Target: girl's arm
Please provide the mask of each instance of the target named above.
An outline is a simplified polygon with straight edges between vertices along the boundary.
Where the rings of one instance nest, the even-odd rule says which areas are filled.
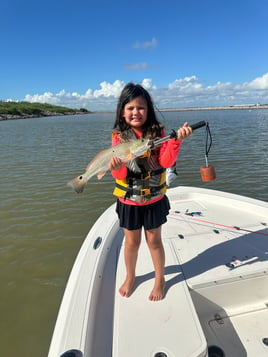
[[[181,143],[181,140],[170,139],[169,141],[163,143],[160,148],[159,155],[159,162],[162,167],[167,168],[172,167],[175,162],[177,158],[179,151]]]
[[[178,129],[177,134],[177,140],[173,139],[171,139],[168,141],[163,143],[160,148],[159,157],[159,162],[162,167],[167,168],[172,167],[175,162],[177,158],[182,140],[187,138],[192,134],[192,130],[190,126],[189,128],[187,121],[186,123],[184,123],[183,127]],[[164,132],[163,135],[165,135]]]

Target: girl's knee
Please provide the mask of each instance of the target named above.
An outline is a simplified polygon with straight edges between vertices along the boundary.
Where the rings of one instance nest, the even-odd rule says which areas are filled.
[[[140,241],[134,240],[129,240],[125,242],[125,247],[128,249],[134,250],[138,250],[140,245]]]
[[[146,233],[146,240],[149,248],[152,249],[157,249],[162,248],[161,231],[159,228],[157,229],[151,230],[147,230]]]
[[[150,250],[153,250],[162,249],[163,246],[161,240],[159,241],[160,240],[153,241],[155,240],[149,240],[151,241],[147,241],[147,244]]]

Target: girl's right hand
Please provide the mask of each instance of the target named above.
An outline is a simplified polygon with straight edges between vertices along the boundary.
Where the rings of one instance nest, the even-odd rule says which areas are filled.
[[[188,122],[185,122],[183,126],[184,127],[179,128],[177,132],[177,138],[178,140],[182,140],[188,138],[192,133],[192,129],[188,124]]]
[[[116,157],[112,157],[109,164],[109,168],[112,172],[113,170],[117,170],[121,169],[124,165],[124,161],[123,163],[122,160],[120,158]]]

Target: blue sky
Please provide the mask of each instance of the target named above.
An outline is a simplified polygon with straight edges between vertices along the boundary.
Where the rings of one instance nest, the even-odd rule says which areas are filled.
[[[122,1],[56,0],[39,1],[25,0],[5,0],[1,5],[0,86],[0,100],[23,100],[45,102],[78,108],[85,107],[92,110],[115,109],[119,93],[125,84],[130,81],[143,84],[150,92],[156,104],[160,108],[268,103],[268,0],[165,0]]]

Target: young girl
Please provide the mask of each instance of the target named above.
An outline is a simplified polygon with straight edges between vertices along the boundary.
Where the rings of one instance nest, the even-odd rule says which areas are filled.
[[[177,132],[177,140],[171,139],[152,151],[148,157],[141,157],[131,160],[126,164],[116,157],[112,158],[109,166],[113,176],[116,180],[116,185],[114,193],[118,197],[116,211],[125,234],[125,248],[124,253],[126,269],[126,278],[119,291],[123,297],[130,297],[135,278],[135,270],[141,238],[142,227],[144,227],[145,235],[152,259],[155,272],[155,283],[148,300],[155,301],[161,300],[164,296],[165,282],[164,275],[165,255],[161,237],[161,227],[166,220],[170,208],[168,199],[165,195],[166,190],[165,175],[165,169],[171,167],[176,160],[182,139],[186,138],[193,132],[186,122]],[[162,126],[156,117],[152,100],[149,94],[142,86],[129,83],[123,89],[117,105],[116,119],[114,125],[115,130],[112,136],[112,146],[131,139],[164,137],[165,133]]]

